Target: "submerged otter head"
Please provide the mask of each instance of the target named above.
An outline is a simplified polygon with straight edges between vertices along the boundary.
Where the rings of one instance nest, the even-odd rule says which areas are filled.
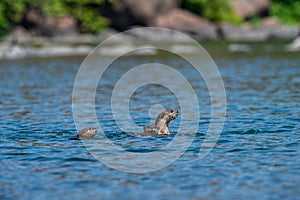
[[[95,128],[86,128],[84,129],[79,132],[78,131],[77,138],[80,139],[93,139],[96,135],[97,129]]]

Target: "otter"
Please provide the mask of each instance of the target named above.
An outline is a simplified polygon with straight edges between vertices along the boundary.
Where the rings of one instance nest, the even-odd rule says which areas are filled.
[[[142,136],[161,135],[169,135],[170,133],[168,126],[168,124],[178,116],[179,112],[176,110],[167,110],[159,114],[154,125],[149,125],[144,127],[144,133],[138,136]]]
[[[77,137],[77,139],[83,140],[94,139],[96,135],[97,129],[95,128],[86,128],[78,132]]]

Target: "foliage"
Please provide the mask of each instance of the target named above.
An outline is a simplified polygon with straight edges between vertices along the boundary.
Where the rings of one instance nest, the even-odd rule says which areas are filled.
[[[20,21],[22,16],[22,13],[24,13],[25,7],[24,0],[21,0],[17,2],[12,1],[8,0],[1,0],[0,3],[0,35],[4,34],[10,27],[11,25],[11,23],[15,23]]]
[[[235,23],[239,23],[242,21],[233,11],[230,5],[228,0],[182,0],[182,7],[203,17],[213,21],[216,22],[226,21]]]
[[[98,11],[101,10],[101,5],[105,4],[104,0],[80,0],[82,1],[76,0],[66,0],[70,6],[71,8],[74,7],[78,9],[70,9],[69,12],[77,18],[80,24],[80,30],[83,32],[89,32],[96,33],[100,30],[108,26],[109,24],[109,20],[101,15],[102,14]]]
[[[25,12],[28,6],[32,6],[41,8],[46,16],[59,17],[66,15],[71,15],[75,17],[78,22],[80,31],[85,32],[97,33],[109,25],[110,21],[102,15],[105,3],[113,3],[117,0],[0,0],[0,35],[7,33],[11,27],[17,24],[21,24]],[[182,7],[207,19],[217,22],[228,21],[226,22],[240,23],[242,21],[233,11],[228,0],[181,0]],[[299,24],[300,20],[300,0],[272,0],[271,15],[276,16],[284,23],[291,24]],[[259,22],[259,18],[254,18],[250,21],[255,24]]]
[[[79,27],[82,32],[87,32],[96,33],[105,28],[109,25],[109,20],[101,15],[101,12],[106,1],[104,0],[40,0],[20,0],[16,1],[8,0],[0,0],[0,35],[2,35],[6,32],[15,24],[20,24],[26,10],[28,6],[32,6],[41,8],[46,16],[59,17],[65,15],[73,15],[79,23]],[[112,3],[115,0],[109,0],[108,2]]]
[[[272,3],[271,13],[273,16],[277,16],[280,20],[281,19],[283,23],[290,24],[299,24],[300,22],[300,1],[298,0],[273,0]]]
[[[252,17],[247,21],[249,21],[251,25],[255,27],[255,26],[259,26],[261,23],[261,17],[260,17],[256,15]]]

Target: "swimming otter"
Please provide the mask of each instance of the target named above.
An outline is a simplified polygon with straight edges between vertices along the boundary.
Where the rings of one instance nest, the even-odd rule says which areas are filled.
[[[163,135],[169,135],[170,133],[168,126],[169,122],[173,120],[178,116],[179,112],[176,110],[167,110],[159,114],[154,125],[149,125],[144,127],[144,133],[139,136]]]
[[[82,139],[86,140],[89,139],[94,139],[96,135],[97,129],[95,128],[86,128],[78,132],[77,137],[77,139],[83,140]]]

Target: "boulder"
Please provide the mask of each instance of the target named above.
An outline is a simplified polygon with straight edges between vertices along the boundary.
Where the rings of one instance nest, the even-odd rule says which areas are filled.
[[[300,36],[298,36],[298,37],[291,42],[291,43],[286,46],[286,50],[289,51],[300,51]]]
[[[299,27],[293,26],[288,26],[281,23],[280,20],[275,17],[266,17],[268,18],[263,18],[258,29],[268,31],[268,39],[279,39],[290,40],[296,38],[300,30]]]
[[[66,15],[67,16],[62,16],[57,18],[49,17],[47,17],[45,23],[40,26],[41,30],[44,35],[48,35],[52,36],[57,35],[75,35],[79,33],[76,19],[72,16]]]
[[[56,18],[55,18],[51,16],[47,16],[44,12],[40,7],[35,7],[31,6],[26,9],[21,25],[24,27],[34,35],[45,36],[63,35],[70,34],[74,34],[78,33],[78,28],[76,19],[73,16],[67,15]]]
[[[265,27],[259,27],[259,30],[263,30],[268,32],[268,39],[272,39],[289,40],[296,38],[300,31],[300,29],[297,27],[283,25],[283,26]]]
[[[262,18],[260,24],[261,26],[266,27],[270,27],[281,26],[283,25],[279,19],[275,17],[264,17],[266,18]]]
[[[39,7],[29,6],[26,10],[21,23],[26,29],[33,29],[41,25],[45,21],[45,17],[43,12],[41,8]]]
[[[233,43],[228,46],[228,51],[231,52],[245,52],[243,53],[247,52],[250,52],[251,50],[250,46],[246,44],[243,44]]]
[[[155,18],[153,20],[150,25],[152,26],[159,27],[167,28],[187,33],[197,38],[198,39],[216,39],[217,37],[216,30],[216,26],[212,23],[196,15],[185,10],[178,9],[174,9],[164,14],[159,15]]]
[[[220,25],[219,24],[219,29],[218,34],[219,32],[219,38],[231,41],[264,41],[268,39],[268,31],[264,30],[259,30],[250,26],[247,25],[243,26],[238,26],[230,24],[224,23]]]
[[[191,41],[185,35],[179,34],[174,30],[166,29],[162,28],[160,29],[152,27],[144,27],[142,28],[138,27],[134,27],[136,28],[130,30],[130,34],[126,34],[128,38],[124,37],[123,41],[136,41],[157,42],[161,42],[172,43],[175,41],[181,43],[185,43]]]
[[[230,24],[222,24],[220,25],[218,30],[219,36],[219,38],[228,40],[233,41],[265,41],[271,39],[285,39],[287,40],[296,38],[299,33],[299,29],[298,27],[288,26],[280,24],[274,23],[263,23],[259,26],[252,26],[248,24],[244,24],[243,26],[237,26]]]
[[[154,19],[156,15],[165,13],[177,7],[178,7],[178,0],[123,0],[119,0],[112,5],[107,7],[104,11],[104,15],[111,19],[112,27],[117,30],[122,31],[127,30],[131,26],[137,25],[148,26],[150,22]]]
[[[27,30],[22,26],[18,26],[20,25],[16,26],[12,29],[12,39],[13,41],[19,43],[17,42],[22,42],[27,40],[31,35],[29,31]]]
[[[267,16],[269,12],[271,4],[271,0],[230,0],[230,3],[233,9],[237,15],[243,19],[248,19],[255,16],[258,16],[262,17],[263,16]]]

